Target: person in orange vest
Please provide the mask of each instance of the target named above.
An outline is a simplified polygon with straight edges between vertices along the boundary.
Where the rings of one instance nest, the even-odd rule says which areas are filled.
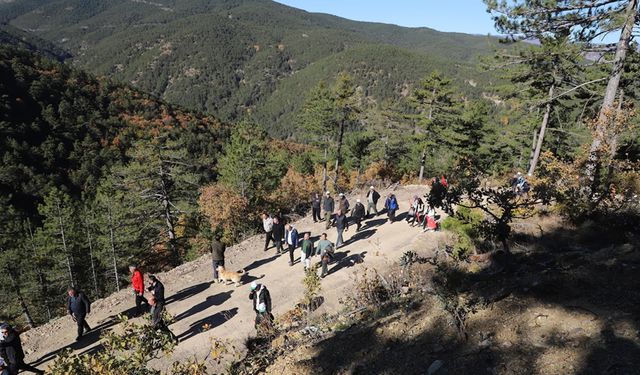
[[[133,288],[133,292],[135,297],[136,312],[136,316],[139,316],[142,312],[141,307],[143,301],[148,308],[149,304],[147,300],[144,296],[144,278],[143,273],[139,270],[137,266],[131,265],[129,269],[132,275],[131,279],[131,283]]]

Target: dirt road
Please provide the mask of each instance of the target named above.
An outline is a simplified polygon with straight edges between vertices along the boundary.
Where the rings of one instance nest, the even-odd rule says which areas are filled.
[[[303,291],[302,280],[304,276],[303,266],[298,261],[292,266],[288,265],[288,254],[277,255],[273,247],[266,252],[263,251],[264,237],[260,235],[251,238],[227,250],[226,268],[235,270],[243,269],[247,272],[240,287],[211,283],[212,277],[211,261],[208,255],[167,272],[158,274],[158,278],[165,284],[168,303],[167,309],[177,320],[170,328],[180,339],[180,343],[171,357],[160,361],[157,366],[195,356],[203,359],[210,349],[209,338],[213,336],[235,340],[239,346],[246,337],[254,333],[253,322],[255,316],[248,298],[250,281],[257,280],[268,287],[272,295],[274,314],[278,315],[292,308],[301,298]],[[357,233],[353,224],[345,234],[346,245],[336,253],[340,260],[330,268],[330,274],[322,280],[322,293],[325,300],[316,313],[334,313],[340,309],[339,299],[352,284],[353,272],[362,267],[383,267],[390,262],[396,262],[404,251],[417,248],[423,252],[436,248],[443,235],[439,233],[424,233],[417,227],[411,228],[404,220],[391,224],[386,222],[386,216],[381,215],[366,221],[365,226]],[[131,312],[134,304],[130,289],[126,289],[93,303],[92,312],[88,319],[90,325],[97,328],[78,343],[74,343],[75,325],[69,317],[63,317],[25,333],[23,337],[28,361],[35,362],[41,368],[45,368],[61,348],[69,347],[78,353],[90,352],[98,347],[100,329],[113,328],[115,316],[120,313]],[[427,190],[423,186],[407,186],[394,191],[400,204],[400,218],[404,217],[411,197],[415,194],[422,196]],[[308,216],[294,224],[300,233],[310,231],[315,238],[325,231],[323,223],[316,223]],[[335,242],[337,231],[333,228],[327,231],[329,240]],[[352,207],[357,197],[352,195],[349,199]],[[363,263],[354,262],[358,258],[363,258]],[[380,191],[383,198],[388,191]]]

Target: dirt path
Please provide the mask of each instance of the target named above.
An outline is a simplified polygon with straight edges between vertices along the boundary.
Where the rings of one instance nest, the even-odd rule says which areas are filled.
[[[227,269],[245,269],[248,274],[244,276],[242,286],[211,284],[212,274],[210,256],[205,256],[157,276],[165,285],[168,302],[167,309],[177,320],[170,328],[181,340],[171,357],[161,361],[158,366],[164,367],[163,362],[171,362],[193,357],[204,358],[210,349],[209,337],[235,339],[241,348],[243,339],[254,333],[253,323],[254,315],[248,296],[250,281],[257,280],[268,287],[272,295],[274,314],[278,315],[292,308],[301,298],[303,291],[302,281],[304,274],[302,266],[298,261],[291,268],[288,264],[288,254],[276,256],[274,248],[263,253],[264,236],[260,235],[251,238],[227,250]],[[339,299],[352,284],[352,273],[360,267],[384,267],[387,263],[396,261],[404,251],[416,248],[423,250],[436,247],[443,235],[439,233],[423,233],[418,227],[412,228],[404,222],[386,223],[386,216],[381,215],[369,220],[360,232],[355,233],[355,225],[345,233],[346,246],[338,250],[344,258],[330,269],[330,273],[322,282],[322,295],[325,300],[316,313],[336,313],[340,308]],[[99,345],[99,330],[94,330],[79,343],[74,343],[75,325],[69,317],[63,317],[23,334],[28,361],[36,362],[40,368],[45,368],[61,348],[69,347],[78,353],[91,352]],[[90,326],[105,329],[113,326],[113,319],[117,314],[131,310],[134,305],[131,292],[128,288],[92,304],[92,312],[88,319]],[[423,195],[427,189],[419,186],[407,186],[394,191],[401,206],[401,216],[408,208],[410,199],[414,194]],[[314,223],[310,217],[306,217],[294,224],[299,232],[311,231],[313,237],[324,231],[324,223]],[[336,231],[334,227],[327,232],[330,241],[335,242]],[[354,263],[357,253],[365,260],[360,264]],[[351,205],[355,204],[356,196],[349,197]],[[203,330],[203,325],[209,325],[209,330]]]

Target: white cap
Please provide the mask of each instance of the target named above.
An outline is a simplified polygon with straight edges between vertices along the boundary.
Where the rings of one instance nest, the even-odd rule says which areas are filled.
[[[370,186],[370,189],[373,190],[374,188],[374,186]]]
[[[339,193],[339,196],[344,196],[344,193]]]
[[[251,284],[251,289],[253,290],[257,289],[258,284],[256,283],[258,282],[254,281]]]
[[[330,192],[328,191],[326,191],[326,195],[330,195]]]
[[[356,202],[360,203],[362,201],[359,199],[360,198],[356,199]]]

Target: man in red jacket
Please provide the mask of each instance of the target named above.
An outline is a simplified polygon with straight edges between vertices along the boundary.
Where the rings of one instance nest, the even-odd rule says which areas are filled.
[[[142,313],[141,308],[142,301],[148,308],[149,304],[144,295],[144,277],[142,273],[135,265],[130,265],[129,269],[132,275],[131,280],[133,291],[135,296],[136,312],[136,316],[138,316]]]

